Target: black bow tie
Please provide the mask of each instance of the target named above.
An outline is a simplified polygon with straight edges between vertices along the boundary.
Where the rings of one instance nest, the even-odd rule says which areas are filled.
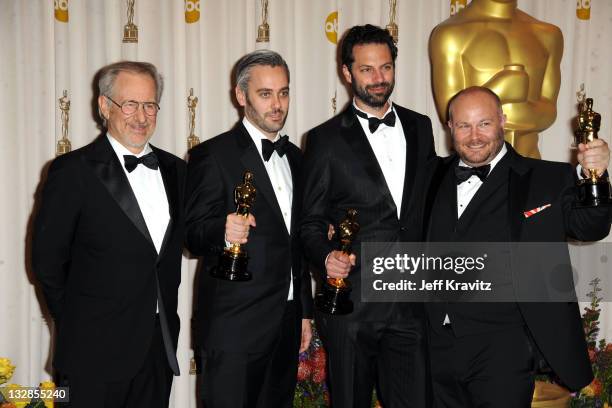
[[[482,182],[486,179],[490,171],[490,164],[487,165],[476,167],[456,166],[455,169],[456,180],[458,185],[468,180],[471,176],[476,175]]]
[[[265,162],[267,162],[270,158],[273,152],[276,151],[280,157],[285,156],[288,140],[288,136],[285,135],[279,138],[276,142],[272,142],[267,139],[261,139],[262,145],[262,154]]]
[[[124,155],[125,167],[127,171],[131,173],[138,165],[138,164],[142,164],[151,169],[157,170],[159,166],[158,159],[154,153],[155,152],[151,152],[141,157],[137,157],[133,155]]]
[[[394,127],[396,120],[396,116],[393,110],[390,112],[382,119],[372,116],[370,117],[365,113],[355,108],[354,109],[356,115],[368,120],[369,129],[372,134],[377,130],[380,125],[384,123],[386,125],[390,127]]]

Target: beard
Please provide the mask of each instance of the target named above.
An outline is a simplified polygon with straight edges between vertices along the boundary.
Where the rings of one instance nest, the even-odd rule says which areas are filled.
[[[374,108],[380,108],[384,106],[387,102],[394,88],[394,82],[382,82],[375,84],[367,85],[364,87],[360,86],[356,81],[351,82],[351,87],[354,94],[357,97],[367,105]],[[374,94],[370,92],[370,88],[385,87],[385,91],[381,94]]]
[[[245,106],[245,113],[247,117],[253,121],[255,125],[265,132],[270,133],[275,133],[281,130],[286,122],[287,113],[280,109],[261,114],[254,108],[247,96],[247,102]],[[280,123],[272,122],[266,122],[266,116],[267,114],[274,115],[279,114],[283,115],[283,119]]]

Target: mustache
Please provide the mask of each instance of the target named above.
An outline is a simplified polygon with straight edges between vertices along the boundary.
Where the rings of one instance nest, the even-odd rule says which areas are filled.
[[[285,111],[281,109],[276,109],[278,110],[273,110],[267,113],[266,115],[267,115],[284,114],[285,112]]]
[[[372,89],[373,88],[377,88],[381,87],[388,88],[392,85],[388,82],[381,82],[374,84],[366,85],[365,89],[368,90]]]

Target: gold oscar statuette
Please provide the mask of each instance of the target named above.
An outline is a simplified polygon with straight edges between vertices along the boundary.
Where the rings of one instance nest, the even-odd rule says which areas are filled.
[[[331,99],[331,103],[332,107],[333,115],[335,115],[337,110],[337,91],[336,91]]]
[[[389,23],[386,27],[386,29],[389,33],[393,39],[394,43],[397,44],[399,37],[399,30],[398,26],[396,22],[397,6],[397,0],[389,0]]]
[[[195,123],[196,109],[198,102],[198,97],[194,97],[193,88],[190,88],[190,94],[187,98],[187,104],[189,112],[189,124],[190,132],[187,141],[188,146],[188,150],[190,150],[194,147],[200,143],[200,139],[195,135]]]
[[[127,24],[124,26],[123,43],[138,43],[138,27],[134,23],[134,12],[135,0],[127,0]]]
[[[432,68],[432,83],[437,111],[443,123],[447,121],[447,108],[450,99],[460,91],[471,86],[483,86],[489,88],[499,96],[507,119],[504,128],[505,138],[521,155],[540,159],[538,144],[539,134],[553,124],[557,115],[557,102],[561,79],[560,63],[563,52],[563,37],[560,29],[552,24],[537,20],[518,8],[518,0],[472,0],[465,8],[463,2],[450,0],[456,13],[435,27],[431,34],[429,42],[429,52]]]
[[[353,303],[350,298],[350,293],[352,289],[349,281],[344,279],[327,278],[321,286],[321,290],[315,295],[315,304],[318,310],[322,312],[334,315],[344,315],[353,312]],[[340,243],[340,250],[345,254],[350,255],[352,252],[352,244],[360,228],[356,220],[357,210],[353,209],[348,209],[345,219],[341,221],[338,227],[338,232]]]
[[[598,176],[596,169],[588,169],[589,177],[578,181],[578,194],[579,198],[575,204],[576,207],[594,207],[612,205],[612,191],[608,177],[603,175]],[[578,127],[575,133],[576,140],[576,144],[585,143],[585,144],[598,138],[598,133],[601,123],[601,115],[593,110],[593,98],[587,98],[580,103],[580,112],[578,118]]]
[[[69,124],[69,120],[70,100],[68,96],[67,90],[64,90],[62,97],[58,99],[59,103],[59,108],[61,111],[61,130],[62,136],[60,140],[58,140],[56,147],[56,157],[71,151],[71,143],[68,137]]]
[[[230,247],[224,248],[223,252],[220,257],[218,267],[211,269],[211,275],[217,278],[232,281],[247,281],[252,278],[252,274],[247,270],[248,258],[246,250],[239,243],[233,243]],[[234,191],[234,199],[237,206],[236,214],[246,217],[248,216],[255,201],[256,195],[256,190],[253,181],[253,174],[249,171],[245,171],[243,178],[243,183],[238,185]]]
[[[258,33],[257,37],[256,42],[270,42],[270,28],[268,22],[268,8],[269,4],[268,0],[261,0],[262,18],[262,23],[258,27]]]

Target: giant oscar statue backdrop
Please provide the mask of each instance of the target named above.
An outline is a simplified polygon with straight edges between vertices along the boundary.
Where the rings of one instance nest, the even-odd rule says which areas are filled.
[[[535,19],[517,8],[517,0],[473,0],[469,5],[437,26],[430,37],[429,51],[432,64],[432,79],[437,111],[444,123],[446,119],[446,107],[451,97],[464,88],[476,85],[486,86],[498,94],[501,99],[507,119],[505,127],[505,138],[523,155],[540,159],[538,148],[538,134],[550,126],[556,118],[556,105],[560,84],[560,63],[563,51],[563,37],[558,27]]]

